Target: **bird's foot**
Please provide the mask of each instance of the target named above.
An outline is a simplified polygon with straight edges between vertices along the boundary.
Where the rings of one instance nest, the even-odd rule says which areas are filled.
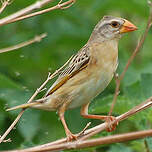
[[[69,133],[66,133],[67,137],[67,142],[74,141],[72,140],[77,140],[78,136],[79,135],[72,134],[71,132],[67,132]]]
[[[107,132],[111,132],[115,130],[117,125],[118,125],[119,122],[118,121],[116,118],[117,117],[112,116],[108,116],[106,119],[106,121],[108,125],[108,127],[106,129]],[[112,122],[115,121],[112,125],[111,122]]]
[[[69,131],[66,132],[67,137],[67,141],[77,140],[80,136],[81,137],[88,128],[90,126],[91,122],[89,122],[81,132],[75,135],[73,134]]]

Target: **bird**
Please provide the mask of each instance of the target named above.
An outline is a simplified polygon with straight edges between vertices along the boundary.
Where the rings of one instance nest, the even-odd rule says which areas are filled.
[[[84,118],[104,120],[105,122],[109,117],[111,121],[116,117],[112,116],[93,115],[88,113],[88,109],[90,102],[106,88],[112,79],[116,71],[118,64],[118,43],[121,37],[124,33],[131,32],[137,30],[137,27],[129,21],[123,18],[111,16],[104,16],[97,24],[93,30],[89,39],[85,45],[74,55],[72,57],[70,61],[63,70],[59,72],[57,80],[53,84],[48,90],[42,99],[34,101],[30,103],[24,104],[8,109],[7,111],[13,110],[21,108],[25,109],[28,108],[34,108],[51,111],[57,111],[57,112],[62,123],[68,140],[69,141],[76,139],[78,137],[72,133],[68,127],[64,118],[64,115],[67,110],[79,107],[81,107],[81,114]]]

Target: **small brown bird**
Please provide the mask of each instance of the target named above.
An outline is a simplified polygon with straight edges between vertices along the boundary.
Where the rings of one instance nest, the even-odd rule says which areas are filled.
[[[47,110],[51,111],[55,110],[59,112],[58,113],[64,127],[67,138],[69,141],[77,137],[69,131],[64,118],[64,114],[67,109],[77,108],[81,106],[81,115],[86,118],[98,119],[107,121],[107,118],[114,119],[114,117],[110,116],[92,115],[88,114],[88,108],[90,101],[105,89],[112,79],[115,72],[117,68],[118,62],[118,42],[121,37],[123,33],[129,32],[137,30],[137,27],[125,19],[116,17],[108,16],[104,16],[101,20],[95,27],[88,41],[80,50],[77,54],[73,56],[70,62],[64,70],[60,73],[58,78],[55,82],[47,92],[44,98],[43,102],[36,101],[31,103],[20,105],[13,108],[8,109],[8,111],[20,108],[35,108]]]

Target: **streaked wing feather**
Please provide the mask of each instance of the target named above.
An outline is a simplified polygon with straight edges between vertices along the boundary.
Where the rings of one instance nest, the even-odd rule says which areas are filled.
[[[47,92],[45,96],[47,96],[53,93],[54,92],[70,79],[72,77],[77,73],[86,67],[87,67],[90,57],[89,50],[90,49],[86,46],[84,46],[73,58],[69,64],[60,74],[58,78],[55,82],[50,88]]]

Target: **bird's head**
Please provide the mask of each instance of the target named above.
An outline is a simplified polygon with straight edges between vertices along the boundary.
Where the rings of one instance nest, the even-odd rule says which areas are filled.
[[[93,33],[95,34],[92,34],[97,36],[97,38],[105,39],[109,39],[120,38],[123,33],[131,32],[137,30],[137,27],[130,22],[125,19],[111,16],[104,16],[102,20],[96,25],[94,30]]]

